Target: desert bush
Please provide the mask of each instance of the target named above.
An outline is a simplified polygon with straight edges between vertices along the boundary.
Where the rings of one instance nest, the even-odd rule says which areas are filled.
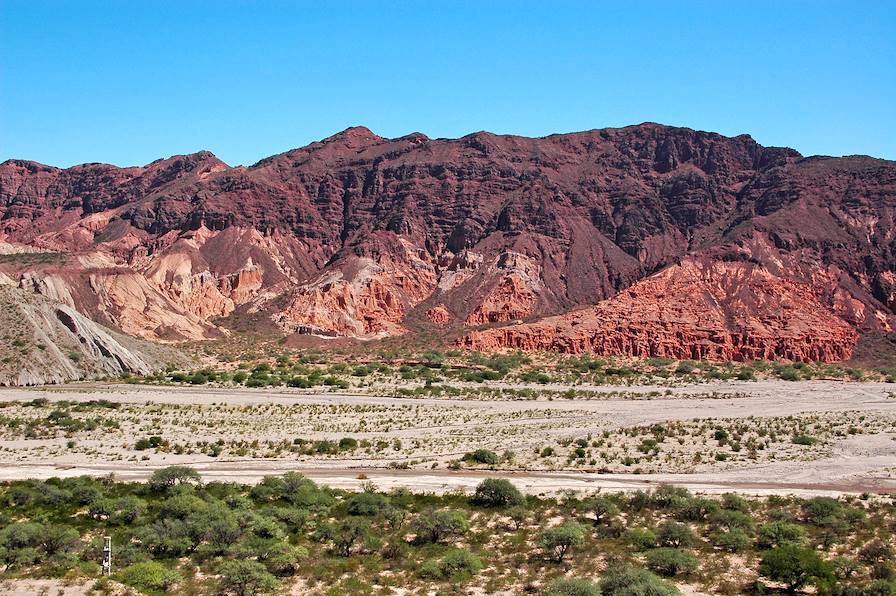
[[[892,547],[880,539],[876,539],[867,543],[860,549],[858,554],[860,560],[870,565],[888,562],[893,559],[894,555]]]
[[[549,584],[543,592],[544,596],[601,596],[601,591],[597,584],[585,579],[573,578],[564,578],[557,578]]]
[[[462,458],[464,461],[488,465],[497,465],[500,461],[500,457],[492,451],[485,449],[478,449],[467,453]]]
[[[128,566],[116,574],[118,580],[127,585],[136,588],[142,592],[166,592],[174,585],[182,581],[182,577],[175,571],[156,561],[145,561]]]
[[[221,563],[218,568],[219,577],[219,590],[224,593],[232,593],[238,596],[251,596],[274,593],[278,590],[280,583],[273,575],[269,573],[263,564],[252,560],[228,560]]]
[[[768,548],[782,546],[786,544],[801,544],[805,542],[806,538],[805,532],[801,526],[792,523],[781,521],[775,521],[765,524],[760,528],[757,543],[760,547]]]
[[[750,538],[743,529],[735,527],[728,530],[713,534],[712,541],[715,545],[728,552],[734,553],[743,551],[749,548],[751,542]]]
[[[576,522],[565,522],[557,526],[544,530],[539,537],[539,544],[548,558],[557,562],[562,562],[565,557],[572,548],[579,546],[584,543],[585,535],[584,527]]]
[[[637,550],[641,551],[655,547],[657,543],[657,536],[652,530],[645,528],[627,528],[623,533],[623,539]]]
[[[648,570],[630,565],[618,564],[609,567],[599,582],[600,593],[604,596],[678,596],[680,593],[677,588],[663,581]]]
[[[352,495],[346,502],[346,510],[350,515],[369,516],[375,516],[385,511],[389,504],[388,499],[384,494],[365,491]]]
[[[659,548],[649,551],[646,555],[646,563],[648,568],[662,575],[669,576],[673,576],[681,574],[688,574],[696,571],[698,564],[697,559],[691,554],[679,549],[673,548]]]
[[[368,523],[356,518],[349,518],[349,519],[339,522],[333,527],[331,540],[333,544],[334,551],[341,556],[348,557],[356,545],[364,542],[370,538],[370,527]]]
[[[412,528],[416,535],[417,542],[424,543],[435,543],[440,542],[450,537],[461,536],[469,530],[469,520],[464,512],[452,510],[439,510],[422,513],[413,521]]]
[[[760,574],[774,581],[786,584],[788,592],[794,592],[807,584],[824,585],[831,584],[834,580],[832,565],[825,561],[813,550],[790,544],[785,545],[763,552],[760,564]]]
[[[690,521],[702,521],[708,516],[716,512],[720,509],[719,503],[715,500],[702,497],[690,497],[688,498],[680,499],[673,504],[675,514],[678,519]]]
[[[662,523],[658,526],[656,534],[657,538],[657,543],[661,546],[677,548],[695,546],[697,539],[690,527],[685,524],[671,521],[667,521]]]
[[[455,581],[461,581],[479,573],[483,566],[482,561],[467,550],[459,549],[453,549],[436,562],[432,560],[424,562],[419,571],[422,578],[439,580],[448,579]]]
[[[521,505],[509,508],[506,512],[506,514],[510,519],[515,530],[521,529],[526,523],[529,517],[529,513],[526,507]]]
[[[509,481],[505,479],[488,478],[484,480],[477,486],[471,502],[477,505],[485,507],[497,507],[520,506],[524,505],[526,501],[521,492]]]
[[[753,519],[748,515],[740,511],[724,509],[712,513],[708,517],[709,523],[718,528],[729,530],[736,528],[747,530],[753,527]]]

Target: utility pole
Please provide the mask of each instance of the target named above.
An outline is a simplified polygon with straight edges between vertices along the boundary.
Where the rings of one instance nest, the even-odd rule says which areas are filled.
[[[111,575],[112,561],[112,556],[111,537],[107,535],[104,539],[102,569],[102,573],[105,577]]]

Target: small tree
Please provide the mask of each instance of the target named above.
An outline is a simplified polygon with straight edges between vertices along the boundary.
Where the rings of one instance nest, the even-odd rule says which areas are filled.
[[[507,510],[506,514],[510,519],[515,530],[521,529],[525,524],[528,518],[528,512],[526,508],[522,506],[516,506]]]
[[[42,524],[31,522],[18,522],[6,526],[0,533],[0,559],[5,565],[5,569],[8,570],[32,564],[40,558],[41,554],[39,546],[44,530]]]
[[[194,469],[190,467],[181,465],[173,465],[154,471],[149,480],[149,486],[154,490],[159,491],[163,491],[180,484],[198,484],[202,481],[199,473]]]
[[[559,563],[561,563],[571,548],[578,546],[584,543],[585,531],[583,527],[576,522],[566,522],[561,525],[546,529],[541,534],[539,538],[539,544],[549,558]]]
[[[348,557],[356,544],[363,542],[369,539],[370,535],[370,526],[365,522],[357,518],[353,519],[350,518],[336,525],[332,535],[332,540],[335,552],[344,557]]]
[[[477,487],[472,500],[474,504],[486,507],[495,507],[522,506],[526,502],[525,498],[519,490],[511,483],[505,479],[501,479],[489,478],[482,481]]]
[[[469,529],[469,522],[464,512],[447,510],[432,511],[421,514],[413,523],[413,529],[416,535],[416,540],[421,543],[437,543],[449,537],[464,535]]]
[[[760,564],[760,574],[774,581],[784,583],[788,592],[792,593],[809,583],[822,584],[832,582],[834,578],[831,565],[825,561],[813,550],[790,544],[784,545],[764,552]]]
[[[594,516],[595,524],[605,524],[612,520],[619,513],[619,509],[615,502],[608,497],[604,496],[595,496],[585,501],[584,505]]]
[[[697,541],[696,537],[690,527],[682,523],[668,521],[661,524],[657,530],[657,541],[662,546],[677,548],[693,546]]]
[[[238,596],[252,596],[273,593],[279,588],[280,583],[260,562],[251,560],[228,560],[220,564],[218,571],[221,577],[219,583],[221,592],[234,594]]]

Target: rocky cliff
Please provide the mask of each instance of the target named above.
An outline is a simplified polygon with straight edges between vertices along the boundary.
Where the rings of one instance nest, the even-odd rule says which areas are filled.
[[[554,351],[574,354],[587,352],[608,355],[728,361],[774,360],[815,361],[833,362],[849,359],[858,338],[855,328],[821,302],[817,289],[808,284],[778,278],[762,267],[748,263],[687,261],[636,283],[617,295],[594,306],[534,322],[470,333],[458,343],[468,348],[485,351],[508,348],[530,351]]]
[[[11,285],[9,278],[1,277],[0,282],[0,349],[0,385],[37,385],[124,374],[148,374],[169,364],[182,365],[188,363],[186,357],[175,350],[125,336],[95,323],[71,307],[24,291]]]
[[[734,137],[645,123],[637,126],[534,138],[475,133],[459,139],[430,139],[420,133],[386,140],[363,128],[352,128],[316,143],[262,160],[251,167],[229,167],[206,151],[127,168],[91,163],[63,170],[17,159],[0,164],[0,250],[0,269],[26,290],[45,294],[128,334],[159,340],[200,339],[228,333],[243,316],[261,314],[285,332],[368,338],[407,333],[422,325],[462,334],[466,327],[499,325],[563,313],[594,304],[615,331],[594,327],[592,337],[563,345],[543,338],[536,347],[517,328],[472,335],[461,343],[482,348],[520,347],[646,353],[643,336],[664,353],[743,357],[839,359],[849,355],[856,334],[892,332],[896,302],[896,163],[867,157],[805,158],[790,149],[762,147],[748,136]],[[706,328],[668,332],[683,324],[666,311],[637,312],[655,290],[693,294],[704,285],[714,290],[688,304],[694,316],[714,321]],[[738,291],[719,276],[761,292],[761,299],[715,302]],[[627,318],[644,316],[655,325],[624,338]],[[830,326],[829,338],[811,332],[801,341],[800,329],[816,323]],[[700,348],[708,334],[719,347]]]

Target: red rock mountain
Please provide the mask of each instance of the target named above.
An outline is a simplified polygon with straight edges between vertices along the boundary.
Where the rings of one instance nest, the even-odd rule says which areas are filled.
[[[476,133],[457,139],[430,139],[420,133],[387,140],[360,126],[247,167],[229,167],[207,151],[128,168],[89,163],[64,170],[18,159],[0,163],[0,251],[0,270],[19,286],[73,306],[98,321],[137,336],[159,340],[202,339],[229,332],[248,317],[271,322],[286,332],[373,338],[426,328],[461,334],[460,344],[482,349],[519,348],[685,357],[841,360],[849,358],[860,335],[890,333],[896,320],[896,162],[863,157],[803,157],[791,149],[762,147],[747,135],[735,137],[644,123],[636,126],[533,138]]]

